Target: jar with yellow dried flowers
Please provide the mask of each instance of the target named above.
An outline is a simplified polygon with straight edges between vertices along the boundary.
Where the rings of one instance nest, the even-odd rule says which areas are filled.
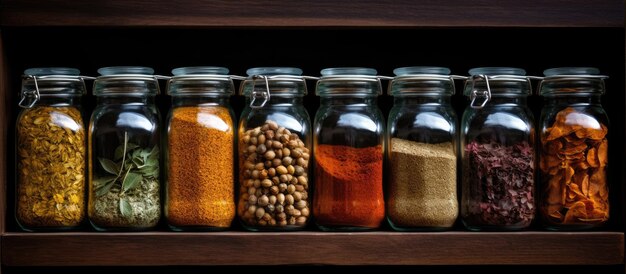
[[[609,217],[609,205],[607,171],[608,159],[608,118],[599,100],[605,90],[604,83],[605,76],[599,74],[599,69],[583,67],[550,68],[544,71],[545,77],[541,83],[540,92],[545,99],[540,122],[540,178],[539,193],[540,201],[539,208],[544,226],[552,230],[575,230],[590,229],[605,224]]]
[[[76,229],[82,225],[85,214],[86,133],[80,107],[80,99],[86,90],[83,77],[79,76],[79,70],[71,68],[50,67],[46,68],[32,68],[25,70],[22,83],[21,98],[19,106],[23,108],[16,121],[16,161],[17,173],[15,217],[21,229],[28,231]]]

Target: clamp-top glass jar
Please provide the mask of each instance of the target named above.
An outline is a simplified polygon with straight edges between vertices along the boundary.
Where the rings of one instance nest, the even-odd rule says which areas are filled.
[[[311,216],[309,184],[310,136],[311,129],[309,116],[303,105],[303,96],[307,93],[305,80],[300,69],[287,67],[258,67],[247,70],[248,77],[241,85],[241,92],[246,98],[246,104],[239,123],[239,198],[237,210],[241,222],[246,229],[255,231],[260,230],[296,230],[305,228]]]
[[[314,131],[315,173],[314,213],[317,226],[323,230],[371,230],[379,227],[385,216],[385,210],[383,192],[383,160],[385,148],[383,135],[385,122],[381,112],[376,103],[377,98],[382,92],[380,80],[375,69],[367,68],[328,68],[321,71],[322,77],[317,83],[316,93],[321,97],[321,104],[315,118]]]
[[[89,176],[89,219],[94,228],[101,231],[108,230],[146,230],[156,226],[161,216],[160,189],[160,161],[159,156],[160,132],[159,113],[154,104],[154,97],[159,91],[158,83],[151,68],[143,67],[105,67],[98,70],[101,75],[94,81],[94,94],[97,98],[97,105],[91,117],[89,132]]]
[[[462,179],[461,214],[464,225],[471,230],[520,230],[528,227],[534,218],[535,212],[534,186],[535,158],[534,140],[535,136],[533,115],[526,104],[526,98],[531,92],[530,81],[523,69],[499,67],[472,68],[469,72],[471,76],[466,82],[464,92],[471,100],[470,105],[465,109],[461,127]]]
[[[17,117],[16,128],[16,151],[17,175],[15,214],[18,225],[26,231],[42,230],[61,230],[77,228],[82,224],[85,215],[86,133],[80,106],[80,98],[86,92],[85,84],[77,69],[69,68],[32,68],[24,71],[24,77],[22,83],[21,99],[19,105],[23,108]]]
[[[234,170],[235,140],[234,113],[228,100],[234,91],[234,86],[226,68],[218,67],[184,67],[171,70],[174,76],[169,80],[167,91],[172,97],[172,107],[167,118],[166,174],[165,197],[165,217],[170,228],[177,231],[196,230],[223,230],[229,228],[235,215]]]
[[[540,201],[539,206],[543,223],[550,230],[578,230],[599,227],[609,220],[609,202],[607,174],[608,156],[608,133],[609,123],[608,118],[600,102],[600,97],[605,91],[604,79],[608,77],[599,74],[599,70],[595,68],[579,67],[565,67],[545,70],[543,79],[540,86],[540,93],[545,99],[540,121],[541,128],[540,135]]]
[[[389,115],[387,136],[389,145],[388,154],[388,182],[386,196],[387,218],[392,228],[402,231],[421,230],[443,230],[453,226],[458,216],[457,185],[457,118],[449,100],[455,91],[453,79],[448,68],[436,67],[404,67],[393,70],[396,76],[390,83],[388,91],[389,95],[394,96],[394,104]]]

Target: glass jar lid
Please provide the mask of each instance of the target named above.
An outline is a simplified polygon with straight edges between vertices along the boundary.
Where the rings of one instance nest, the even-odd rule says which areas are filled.
[[[302,75],[303,71],[299,68],[291,67],[254,67],[256,68],[251,68],[246,71],[247,75],[251,77],[255,75],[273,76],[280,75],[294,76],[298,76]]]
[[[134,66],[115,66],[111,67],[105,67],[98,69],[98,73],[102,76],[98,76],[94,82],[94,95],[98,96],[103,95],[115,95],[136,96],[155,95],[159,93],[159,88],[157,78],[154,74],[154,70],[148,67]]]
[[[471,99],[470,107],[475,108],[482,108],[490,101],[492,96],[503,96],[508,97],[527,96],[531,94],[531,88],[530,79],[526,74],[525,69],[510,67],[478,67],[469,70],[470,77],[465,81],[464,94]]]
[[[579,95],[602,94],[605,92],[605,86],[604,79],[609,77],[605,75],[600,75],[599,69],[592,67],[558,67],[544,70],[544,77],[540,83],[538,89],[540,94],[545,96],[556,95]]]
[[[25,70],[23,75],[19,106],[27,108],[31,107],[42,97],[55,97],[78,96],[86,93],[86,89],[84,79],[89,77],[80,76],[80,72],[77,68],[59,67],[40,67],[36,68],[29,68]]]
[[[232,95],[234,91],[234,84],[231,78],[228,74],[229,70],[223,67],[205,66],[198,66],[196,67],[184,67],[176,68],[172,70],[173,77],[168,81],[167,90],[167,94],[174,96],[188,96],[217,95],[223,95],[225,96]]]
[[[397,68],[393,71],[396,76],[390,82],[388,90],[388,94],[394,96],[427,95],[453,95],[455,91],[454,82],[453,78],[450,75],[450,69],[444,67],[424,66],[415,66],[411,67],[405,67]]]
[[[306,83],[301,69],[293,67],[255,67],[247,70],[248,77],[244,80],[240,86],[240,94],[250,97],[250,107],[255,108],[261,108],[270,100],[271,96],[289,97],[296,96],[302,96],[307,94]]]
[[[382,86],[376,70],[372,68],[356,67],[338,67],[336,68],[326,68],[321,70],[321,78],[317,81],[316,94],[320,96],[379,96],[382,92]]]
[[[471,96],[474,90],[479,89],[484,89],[490,91],[491,95],[531,95],[531,87],[529,78],[526,75],[526,71],[520,68],[506,67],[478,67],[469,70],[470,77],[466,81],[464,89],[464,95]]]
[[[248,76],[243,82],[240,87],[241,91],[240,93],[246,96],[251,96],[253,89],[257,92],[268,92],[272,95],[306,95],[306,88],[305,81],[302,75],[303,71],[301,69],[293,67],[255,67],[247,70],[246,72]]]
[[[40,67],[36,68],[29,68],[24,71],[24,75],[41,76],[77,76],[81,73],[80,72],[79,70],[75,68],[61,67]]]

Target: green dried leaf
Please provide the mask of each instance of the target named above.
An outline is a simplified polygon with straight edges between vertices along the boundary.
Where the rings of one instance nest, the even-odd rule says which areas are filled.
[[[108,176],[104,177],[101,177],[93,180],[92,182],[94,187],[96,188],[100,188],[113,181],[116,179],[116,176]]]
[[[99,161],[104,170],[109,173],[114,175],[118,175],[120,171],[120,167],[114,162],[108,159],[104,158],[98,158]]]
[[[150,150],[148,149],[142,149],[140,153],[140,157],[144,159],[148,159],[147,158],[150,154]]]
[[[158,178],[159,171],[159,167],[157,166],[147,166],[141,169],[140,170],[144,177],[149,177]]]
[[[121,160],[123,156],[124,152],[124,148],[122,144],[115,149],[114,156],[114,160],[117,161]]]
[[[135,150],[131,153],[130,158],[144,158],[141,156],[142,150],[138,149],[136,150]]]
[[[98,181],[98,186],[96,189],[98,196],[108,193],[113,185],[117,184],[120,189],[120,195],[137,187],[142,180],[159,178],[159,150],[157,145],[150,149],[146,148],[141,148],[138,144],[129,143],[128,132],[124,132],[124,143],[115,149],[114,159],[119,162],[116,163],[108,159],[99,159],[101,164],[106,171],[117,176],[113,177],[109,177],[105,180]],[[120,211],[126,210],[126,213],[132,214],[132,209],[126,200],[124,203],[120,200]],[[128,204],[128,208],[123,204]]]
[[[128,143],[127,146],[127,151],[130,151],[135,149],[140,147],[139,146],[139,145],[132,143]]]
[[[140,167],[144,166],[144,162],[139,158],[133,158],[132,161],[136,166],[138,168],[142,168]]]
[[[146,166],[153,167],[157,167],[158,169],[159,164],[158,159],[148,159],[148,162],[146,162]]]
[[[124,145],[122,144],[116,148],[114,155],[114,160],[117,161],[121,160],[122,159],[125,152],[124,151]],[[138,145],[132,143],[128,143],[126,149],[126,151],[130,151],[139,147]]]
[[[121,215],[128,218],[132,216],[133,212],[132,206],[130,204],[125,198],[120,198],[120,204],[119,202],[120,209]]]
[[[129,172],[126,176],[122,184],[123,193],[134,188],[141,182],[143,178],[141,174],[136,173],[132,172]]]
[[[96,196],[101,196],[107,194],[110,190],[116,180],[116,177],[112,177],[106,176],[108,177],[104,177],[96,179],[93,182],[96,192]]]
[[[147,163],[149,161],[156,161],[158,163],[159,154],[159,150],[158,146],[154,146],[152,150],[151,150],[147,159]]]

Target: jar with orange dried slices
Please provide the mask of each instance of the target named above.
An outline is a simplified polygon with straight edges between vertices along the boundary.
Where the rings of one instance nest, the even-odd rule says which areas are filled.
[[[540,154],[539,165],[540,181],[538,192],[540,198],[539,209],[543,225],[549,230],[583,230],[595,228],[603,225],[609,220],[609,189],[607,176],[608,154],[608,118],[600,102],[600,97],[605,91],[604,79],[608,76],[599,75],[599,69],[587,67],[563,67],[544,70],[545,77],[541,82],[539,92],[545,99],[540,121]]]

